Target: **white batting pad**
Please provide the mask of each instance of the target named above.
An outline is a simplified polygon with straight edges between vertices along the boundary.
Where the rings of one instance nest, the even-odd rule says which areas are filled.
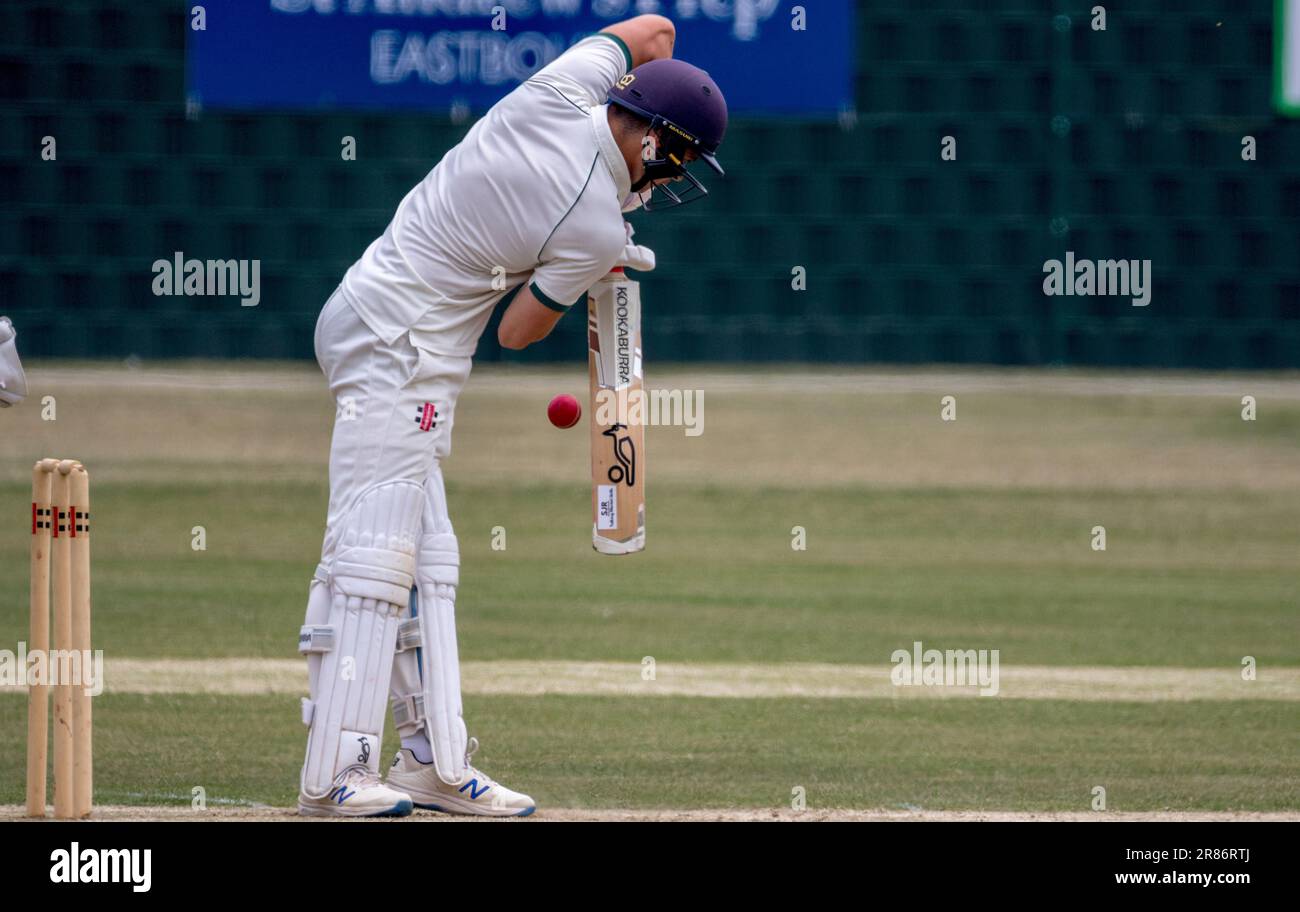
[[[384,703],[389,687],[401,615],[407,604],[414,577],[416,544],[425,497],[421,483],[402,481],[381,484],[364,493],[345,519],[337,557],[326,571],[328,578],[313,585],[307,618],[300,634],[299,650],[309,657],[311,696],[303,705],[303,719],[311,727],[300,787],[305,795],[318,798],[327,795],[340,772],[362,765],[377,773],[384,721]]]

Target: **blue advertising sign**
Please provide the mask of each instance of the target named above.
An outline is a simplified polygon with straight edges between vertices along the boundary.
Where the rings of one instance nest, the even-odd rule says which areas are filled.
[[[850,0],[825,0],[800,4],[777,0],[206,0],[201,22],[191,14],[187,54],[189,100],[203,107],[247,109],[343,108],[347,109],[484,110],[578,40],[617,21],[650,11],[671,17],[678,26],[677,55],[709,71],[724,90],[733,113],[832,117],[853,106],[853,4]]]

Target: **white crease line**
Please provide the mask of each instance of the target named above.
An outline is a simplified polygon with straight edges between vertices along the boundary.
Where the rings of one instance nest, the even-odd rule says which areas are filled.
[[[653,680],[644,679],[640,663],[505,660],[462,663],[463,690],[472,694],[513,695],[600,695],[657,697],[895,699],[977,698],[979,686],[895,686],[891,679],[892,667],[812,663],[710,664],[658,663]],[[1256,681],[1243,681],[1237,670],[1148,667],[1068,666],[1000,666],[997,696],[1004,699],[1061,700],[1092,702],[1160,702],[1240,700],[1300,701],[1300,667],[1262,671]],[[165,693],[233,695],[286,694],[301,695],[306,693],[306,664],[297,659],[106,660],[105,688],[108,693]],[[22,686],[4,685],[0,692],[22,692]]]

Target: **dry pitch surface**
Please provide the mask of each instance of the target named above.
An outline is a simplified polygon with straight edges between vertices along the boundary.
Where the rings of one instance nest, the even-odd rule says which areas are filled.
[[[300,821],[331,823],[337,822],[404,825],[412,823],[493,823],[590,822],[617,823],[656,822],[687,823],[734,822],[756,823],[775,822],[1047,822],[1263,822],[1300,821],[1300,813],[1260,812],[1198,812],[1176,811],[1130,812],[1021,812],[853,810],[849,809],[817,810],[682,809],[634,810],[602,810],[544,807],[528,818],[499,820],[416,811],[410,818],[342,821],[300,817],[291,811],[273,807],[221,807],[199,811],[188,808],[146,808],[126,806],[95,807],[92,820],[122,822],[175,821],[193,822]],[[21,805],[0,806],[0,822],[41,822],[26,817]]]

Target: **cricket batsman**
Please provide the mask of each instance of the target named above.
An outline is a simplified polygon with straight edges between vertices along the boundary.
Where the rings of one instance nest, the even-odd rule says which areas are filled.
[[[721,90],[703,70],[672,58],[676,28],[663,16],[645,15],[616,24],[579,42],[494,106],[401,202],[391,222],[348,272],[319,315],[314,350],[337,406],[330,456],[330,501],[320,563],[312,580],[298,649],[308,658],[310,697],[303,700],[303,720],[309,729],[299,795],[299,813],[320,816],[406,816],[414,808],[487,816],[526,816],[536,809],[531,797],[503,786],[470,765],[477,743],[463,721],[455,613],[460,551],[447,508],[441,464],[449,452],[457,399],[470,373],[472,355],[495,307],[513,288],[519,291],[499,322],[499,341],[516,350],[544,339],[564,313],[615,267],[653,270],[654,253],[634,243],[624,213],[677,206],[708,194],[687,167],[701,160],[722,176],[716,154],[726,131],[727,109]],[[402,744],[384,782],[378,773],[387,701]]]

